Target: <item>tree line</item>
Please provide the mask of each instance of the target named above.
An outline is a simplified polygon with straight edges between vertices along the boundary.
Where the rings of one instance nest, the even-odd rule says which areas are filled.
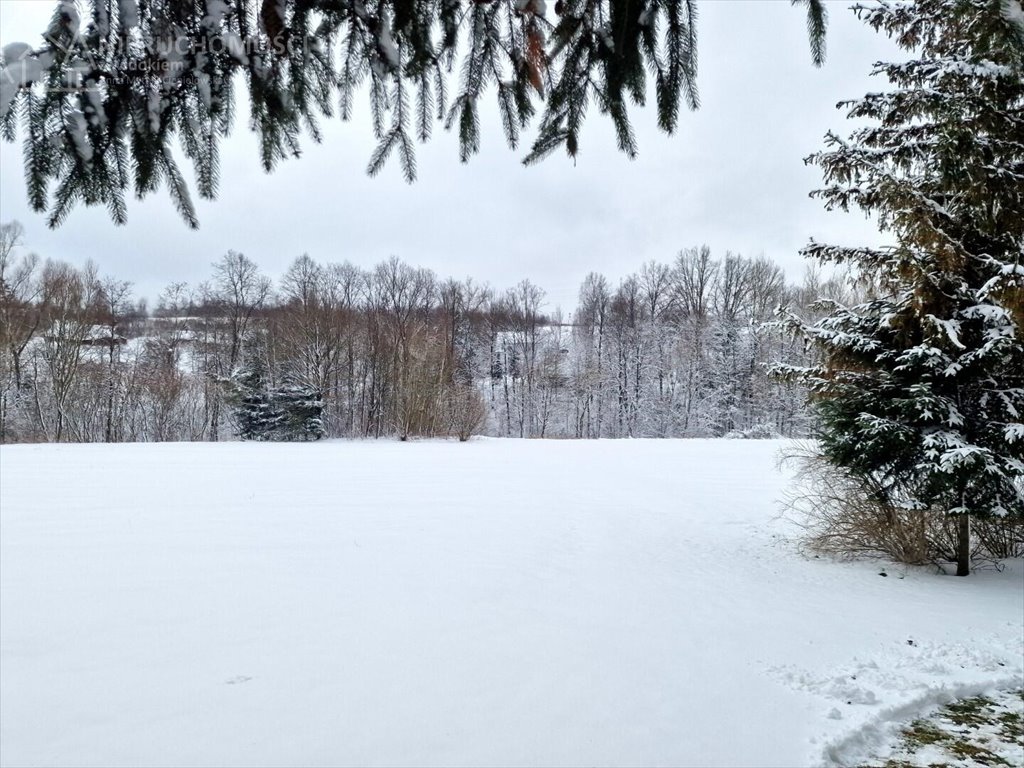
[[[650,262],[615,285],[598,273],[590,273],[580,286],[578,308],[569,316],[546,311],[544,291],[528,279],[503,292],[471,280],[444,279],[393,257],[367,270],[348,263],[321,263],[306,255],[296,258],[276,285],[245,255],[231,251],[215,262],[209,280],[195,287],[179,283],[166,287],[152,310],[134,297],[129,282],[101,274],[93,263],[80,268],[25,253],[20,224],[3,225],[0,247],[0,423],[3,441],[117,441],[220,440],[260,434],[262,439],[332,436],[358,437],[469,436],[473,434],[542,438],[763,436],[803,434],[808,426],[803,386],[773,379],[766,374],[767,362],[809,363],[803,343],[769,322],[780,305],[808,313],[819,295],[848,300],[849,282],[809,272],[801,285],[787,284],[782,269],[769,260],[728,253],[716,257],[706,245],[683,250],[669,263]],[[281,432],[245,419],[289,399],[301,403],[320,424]]]

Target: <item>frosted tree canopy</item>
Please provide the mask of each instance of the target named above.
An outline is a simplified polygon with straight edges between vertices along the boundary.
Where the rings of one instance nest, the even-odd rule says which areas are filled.
[[[11,142],[21,127],[29,201],[35,210],[48,212],[50,226],[58,226],[76,204],[107,206],[115,223],[126,222],[126,194],[144,197],[165,181],[179,213],[191,227],[199,226],[190,194],[177,160],[182,155],[194,165],[198,195],[212,200],[218,191],[218,145],[234,126],[237,82],[244,82],[250,108],[249,125],[259,138],[260,162],[268,172],[282,159],[300,154],[302,134],[320,141],[319,120],[326,117],[350,118],[366,97],[377,142],[367,165],[372,176],[395,154],[409,182],[416,176],[415,143],[429,140],[435,122],[458,132],[462,162],[480,149],[479,99],[496,98],[507,143],[516,149],[536,116],[536,132],[523,162],[534,163],[560,148],[575,157],[584,120],[591,106],[612,119],[619,149],[633,157],[637,149],[627,106],[643,106],[653,93],[660,129],[673,133],[681,104],[697,109],[697,0],[557,0],[550,9],[545,0],[155,0],[60,0],[39,49],[18,41],[5,44],[0,79],[0,133]],[[812,59],[818,65],[824,58],[825,0],[792,0],[806,7]]]

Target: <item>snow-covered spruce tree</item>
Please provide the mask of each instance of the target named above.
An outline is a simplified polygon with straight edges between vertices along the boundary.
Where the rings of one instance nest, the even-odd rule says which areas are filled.
[[[283,419],[266,386],[266,375],[265,366],[258,360],[251,360],[235,371],[231,377],[225,382],[229,393],[227,399],[232,411],[236,433],[242,440],[272,440]]]
[[[311,387],[294,384],[283,386],[275,390],[270,397],[272,408],[277,415],[276,426],[272,433],[272,439],[288,441],[299,441],[318,440],[327,435],[323,418],[324,405],[322,394]]]
[[[877,64],[893,88],[842,104],[850,117],[872,122],[845,140],[829,133],[825,150],[807,159],[822,168],[827,187],[816,192],[828,209],[857,207],[876,216],[882,230],[894,236],[894,247],[853,249],[811,242],[804,255],[822,262],[852,265],[874,288],[876,299],[854,306],[830,305],[828,315],[814,324],[791,320],[823,353],[821,365],[808,368],[777,366],[778,373],[805,381],[812,393],[820,450],[827,461],[861,483],[884,508],[953,515],[957,521],[957,574],[970,572],[970,517],[1024,517],[1024,344],[1021,331],[1024,320],[1024,15],[1018,0],[919,0],[912,2],[882,2],[854,7],[857,14],[875,29],[887,33],[915,56],[909,62]]]
[[[303,131],[319,142],[318,119],[337,111],[347,120],[365,87],[378,143],[367,168],[372,176],[395,153],[409,182],[415,177],[414,143],[429,139],[435,120],[458,131],[463,162],[480,149],[479,99],[489,90],[495,92],[506,140],[514,149],[542,100],[543,111],[528,162],[537,161],[562,146],[575,157],[583,122],[591,103],[614,122],[619,148],[631,156],[637,151],[627,106],[644,104],[652,80],[660,128],[669,133],[675,130],[681,101],[696,109],[696,0],[558,0],[549,19],[546,0],[57,0],[42,46],[6,41],[0,78],[0,135],[13,142],[19,122],[24,132],[26,179],[32,208],[49,212],[51,226],[58,226],[76,204],[105,205],[116,223],[125,222],[127,194],[144,197],[165,181],[178,211],[191,227],[199,226],[189,191],[175,157],[175,143],[195,167],[199,196],[213,199],[219,183],[219,145],[233,125],[236,81],[243,81],[250,103],[249,126],[259,135],[261,163],[268,172],[281,160],[298,155]],[[824,56],[825,0],[792,0],[806,6],[813,60],[820,64]]]
[[[269,387],[267,368],[261,360],[255,358],[247,361],[225,382],[229,393],[227,399],[232,410],[236,433],[242,440],[273,441],[300,441],[317,440],[325,436],[326,431],[323,418],[324,406],[322,394],[315,388],[298,384],[285,384],[276,388]]]

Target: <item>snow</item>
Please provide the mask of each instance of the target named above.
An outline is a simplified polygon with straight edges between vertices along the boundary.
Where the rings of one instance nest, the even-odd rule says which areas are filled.
[[[160,128],[162,112],[164,107],[164,101],[159,91],[151,91],[147,100],[147,112],[149,129],[154,134],[159,132]]]
[[[385,14],[382,15],[378,29],[378,43],[381,52],[387,62],[389,69],[393,71],[399,69],[401,62],[400,54],[391,32],[389,20]]]
[[[70,35],[75,36],[78,34],[81,23],[80,16],[73,0],[63,0],[59,6],[61,15],[64,17],[64,26]]]
[[[1019,686],[1024,675],[1024,562],[961,579],[874,562],[838,563],[801,556],[775,503],[790,479],[776,464],[781,441],[700,440],[536,441],[476,439],[469,443],[336,441],[302,444],[21,445],[0,447],[0,764],[104,765],[787,765],[855,764],[891,732],[891,725],[956,694]]]
[[[514,5],[515,10],[519,13],[529,13],[543,18],[547,12],[546,0],[515,0]]]
[[[119,14],[119,18],[122,30],[128,30],[139,25],[139,16],[137,0],[117,0]]]
[[[1005,19],[1021,27],[1024,32],[1024,8],[1018,0],[1003,0],[1001,7],[1001,13]]]
[[[45,51],[36,56],[26,55],[25,51],[17,46],[25,44],[10,44],[4,48],[4,58],[6,63],[0,70],[0,118],[6,115],[20,88],[32,84],[40,79],[45,71],[53,64],[54,58],[52,51]],[[9,56],[7,48],[11,48]]]
[[[90,124],[98,126],[102,128],[106,126],[106,115],[103,109],[102,95],[95,83],[84,90],[84,95],[88,103],[88,119]]]
[[[77,155],[85,164],[89,164],[93,157],[93,150],[87,132],[88,123],[84,114],[78,110],[73,110],[66,116],[66,127],[71,138]]]
[[[908,706],[889,709],[881,713],[877,720],[834,747],[826,764],[841,765],[848,762],[846,756],[852,752],[870,758],[871,762],[863,765],[882,765],[907,767],[916,766],[929,767],[948,766],[952,754],[938,745],[925,744],[911,753],[899,748],[901,726],[922,717],[928,718],[932,725],[939,706],[987,693],[998,705],[998,709],[1004,712],[1015,712],[1020,710],[1020,700],[1016,692],[987,690],[983,687],[966,685],[943,689],[939,689]],[[1002,757],[1005,762],[997,763],[983,758],[977,762],[963,755],[960,764],[964,768],[995,764],[1012,766],[1021,765],[1024,752],[1013,744],[1005,744]],[[970,729],[975,735],[972,741],[985,742],[997,735],[989,724]],[[966,729],[953,727],[947,731],[963,734]]]
[[[958,349],[965,350],[966,346],[960,341],[961,323],[957,320],[942,318],[929,314],[925,316],[927,320],[931,321],[940,331],[944,333],[951,343]],[[887,327],[890,324],[886,323]]]
[[[110,24],[108,8],[105,3],[100,3],[95,6],[95,13],[97,32],[101,37],[105,37],[109,34],[110,28]]]
[[[23,42],[12,42],[3,46],[2,51],[2,56],[5,63],[8,64],[22,60],[31,54],[32,50],[31,46]]]
[[[202,24],[210,28],[219,28],[231,8],[225,0],[206,0],[206,16],[202,19]]]

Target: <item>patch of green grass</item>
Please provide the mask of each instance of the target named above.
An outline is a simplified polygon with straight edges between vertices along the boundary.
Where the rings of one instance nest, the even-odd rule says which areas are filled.
[[[1024,716],[1021,712],[1007,711],[997,715],[996,719],[998,723],[998,730],[1000,737],[1007,741],[1024,747]]]
[[[950,735],[935,726],[931,723],[925,720],[916,720],[907,728],[902,731],[902,735],[905,742],[916,747],[932,744],[940,743],[950,739]]]
[[[1009,762],[985,747],[964,739],[960,739],[950,743],[946,748],[951,753],[961,759],[970,759],[985,766],[1011,766]]]
[[[885,768],[921,768],[926,764],[916,755],[928,746],[932,754],[939,753],[949,758],[949,762],[928,763],[926,768],[951,768],[955,766],[1017,766],[1015,747],[1024,748],[1024,708],[1016,705],[1018,699],[1024,704],[1024,690],[1003,692],[996,701],[984,695],[960,700],[947,705],[927,718],[915,720],[902,730],[900,742],[893,756],[883,763],[873,764]],[[1005,758],[1010,754],[1012,762]]]
[[[950,704],[942,710],[942,717],[959,726],[976,727],[990,723],[995,705],[991,700],[985,697],[975,697]]]

